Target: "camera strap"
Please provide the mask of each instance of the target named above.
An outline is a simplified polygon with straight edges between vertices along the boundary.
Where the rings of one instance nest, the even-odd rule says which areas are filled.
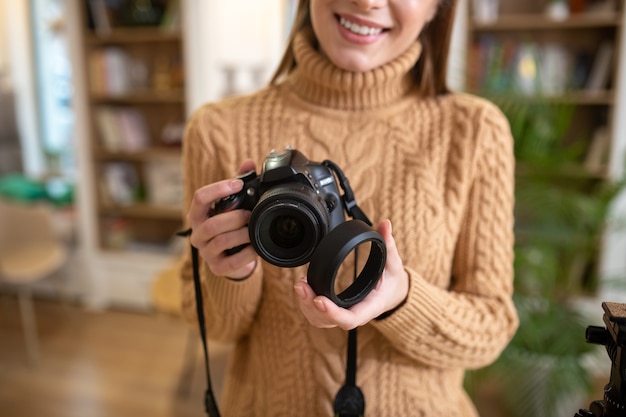
[[[203,346],[204,361],[207,383],[207,387],[205,392],[204,401],[205,411],[209,417],[220,417],[219,411],[212,387],[209,363],[209,349],[206,334],[206,329],[203,302],[199,269],[199,257],[198,250],[192,245],[190,245],[191,251],[192,264],[197,317],[198,318],[199,330]],[[189,229],[178,233],[179,236],[187,237],[191,235],[191,229]]]
[[[357,328],[348,331],[347,361],[346,370],[346,378],[344,386],[339,389],[334,401],[334,417],[362,417],[364,414],[365,402],[363,393],[356,384],[357,354]],[[213,391],[210,373],[209,356],[209,348],[206,333],[206,328],[200,277],[199,270],[199,257],[198,250],[192,245],[190,245],[191,252],[196,308],[200,335],[202,340],[207,387],[205,392],[204,401],[205,411],[209,417],[220,417],[218,406]],[[187,237],[191,234],[191,229],[183,231],[176,234],[180,236]]]
[[[345,383],[336,394],[334,405],[334,409],[335,417],[363,417],[365,409],[365,400],[364,395],[361,390],[356,384],[357,360],[357,327],[348,331],[348,339],[346,369],[346,378]],[[369,226],[373,225],[362,209],[358,206],[352,189],[346,176],[337,164],[329,160],[325,160],[322,164],[326,166],[334,172],[344,193],[342,199],[346,212],[354,219],[363,221]],[[356,278],[358,273],[357,268],[357,263],[356,259],[354,265],[355,265],[354,276]],[[358,247],[355,250],[355,256],[358,256]]]
[[[348,338],[347,359],[345,384],[340,388],[336,395],[334,402],[334,417],[360,417],[364,416],[365,404],[365,398],[360,388],[356,385],[357,355],[357,328],[348,331]]]
[[[348,179],[338,165],[329,160],[324,160],[322,164],[332,170],[337,177],[340,186],[344,193],[342,200],[346,212],[354,219],[363,221],[370,226],[372,226],[372,222],[368,218],[361,208],[357,205],[353,190],[350,187]]]

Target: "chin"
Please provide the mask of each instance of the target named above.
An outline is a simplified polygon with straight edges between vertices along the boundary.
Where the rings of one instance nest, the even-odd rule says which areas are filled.
[[[379,66],[373,63],[369,60],[357,59],[345,59],[348,58],[344,55],[337,59],[332,60],[335,65],[340,68],[347,71],[354,72],[366,72],[371,70]]]

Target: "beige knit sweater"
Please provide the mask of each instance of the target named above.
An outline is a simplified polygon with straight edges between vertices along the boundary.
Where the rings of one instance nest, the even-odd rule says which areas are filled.
[[[191,117],[184,142],[185,214],[195,189],[212,182],[234,176],[241,161],[251,157],[259,168],[269,151],[290,145],[315,162],[330,159],[343,169],[353,187],[357,201],[375,224],[388,217],[394,225],[394,237],[411,282],[407,302],[387,318],[359,327],[357,384],[363,389],[368,417],[427,416],[468,417],[477,415],[462,386],[464,369],[484,367],[496,359],[513,335],[519,321],[512,301],[513,261],[513,171],[512,139],[506,119],[491,103],[465,94],[451,94],[435,98],[423,98],[415,93],[407,73],[421,53],[419,43],[390,64],[366,73],[348,73],[337,68],[314,50],[303,35],[294,44],[298,66],[281,85],[266,88],[255,94],[203,106]],[[250,279],[238,282],[212,275],[203,262],[202,277],[209,339],[236,343],[219,408],[224,416],[333,416],[332,400],[345,378],[347,333],[339,329],[316,329],[301,315],[293,286],[306,272],[306,266],[285,270],[260,261]],[[188,258],[182,270],[184,314],[189,321],[197,323],[190,260]]]

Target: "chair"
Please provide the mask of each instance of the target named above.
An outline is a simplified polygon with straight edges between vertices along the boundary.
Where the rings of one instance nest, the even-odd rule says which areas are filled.
[[[32,290],[33,284],[50,276],[60,269],[65,263],[68,257],[68,250],[65,245],[55,231],[50,209],[42,205],[15,203],[0,199],[0,282],[7,283],[17,289],[17,293],[26,348],[29,361],[33,365],[37,365],[39,361],[39,345],[36,322],[32,298]]]

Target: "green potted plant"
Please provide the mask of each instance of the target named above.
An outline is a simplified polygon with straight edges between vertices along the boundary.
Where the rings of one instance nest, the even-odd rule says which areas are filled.
[[[611,201],[623,186],[584,172],[581,162],[587,150],[584,140],[573,140],[567,132],[574,114],[574,106],[535,101],[506,101],[498,102],[509,119],[515,140],[515,150],[518,168],[516,183],[515,301],[520,317],[520,327],[514,338],[498,360],[491,366],[468,375],[468,387],[480,409],[486,402],[481,399],[487,387],[497,387],[490,400],[498,399],[501,416],[561,417],[573,415],[585,402],[592,386],[590,372],[584,365],[584,358],[597,350],[585,341],[585,330],[590,321],[577,308],[576,300],[581,296],[594,291],[598,283],[596,263]],[[481,409],[482,416],[489,414]]]

